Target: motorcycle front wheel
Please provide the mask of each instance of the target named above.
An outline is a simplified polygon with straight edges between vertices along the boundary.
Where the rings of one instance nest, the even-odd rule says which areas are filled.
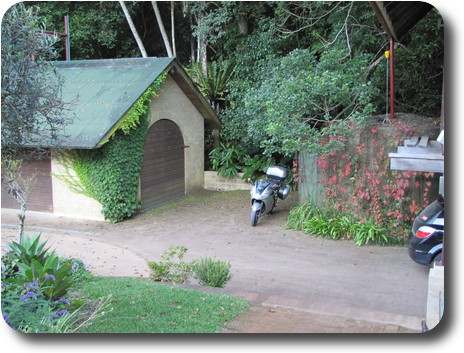
[[[256,226],[258,219],[259,214],[259,210],[256,211],[252,210],[251,210],[250,218],[250,222],[251,226]]]

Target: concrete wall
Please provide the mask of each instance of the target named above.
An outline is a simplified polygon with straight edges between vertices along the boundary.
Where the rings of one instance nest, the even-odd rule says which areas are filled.
[[[56,177],[54,174],[61,175],[65,170],[64,168],[56,158],[53,158],[51,163],[52,175],[53,201],[53,213],[60,216],[67,216],[86,219],[97,220],[105,220],[101,212],[102,208],[101,204],[97,201],[93,199],[83,195],[75,193],[69,189],[65,182]]]
[[[150,126],[160,119],[167,119],[172,121],[178,125],[182,133],[184,140],[184,144],[188,146],[185,150],[185,191],[188,193],[195,189],[203,188],[204,168],[204,118],[195,107],[171,77],[168,75],[159,92],[159,96],[153,99],[150,104],[151,118]]]
[[[224,191],[239,190],[250,190],[250,184],[246,180],[242,180],[243,173],[239,173],[235,176],[230,178],[218,175],[216,171],[204,171],[204,188],[210,190]]]

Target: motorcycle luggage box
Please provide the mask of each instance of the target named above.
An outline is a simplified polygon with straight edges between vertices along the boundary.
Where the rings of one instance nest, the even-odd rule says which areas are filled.
[[[287,169],[282,167],[276,166],[272,166],[267,169],[266,174],[268,178],[276,180],[283,181],[286,179],[287,175]]]
[[[290,191],[290,185],[286,184],[282,184],[278,191],[278,197],[282,200],[284,200],[288,195]]]

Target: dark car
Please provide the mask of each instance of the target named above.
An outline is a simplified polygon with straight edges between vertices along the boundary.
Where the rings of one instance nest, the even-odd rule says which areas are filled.
[[[425,265],[430,265],[437,261],[442,261],[442,255],[444,231],[444,199],[440,196],[439,198],[428,206],[418,215],[414,221],[409,242],[409,256],[417,263]]]

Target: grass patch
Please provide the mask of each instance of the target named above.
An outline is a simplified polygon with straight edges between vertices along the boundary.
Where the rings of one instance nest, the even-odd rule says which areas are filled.
[[[248,307],[248,302],[225,295],[216,295],[159,284],[136,278],[122,278],[96,277],[81,286],[73,295],[79,299],[88,302],[111,296],[109,307],[113,309],[83,329],[84,333],[213,333],[221,331],[227,321],[231,320]]]

